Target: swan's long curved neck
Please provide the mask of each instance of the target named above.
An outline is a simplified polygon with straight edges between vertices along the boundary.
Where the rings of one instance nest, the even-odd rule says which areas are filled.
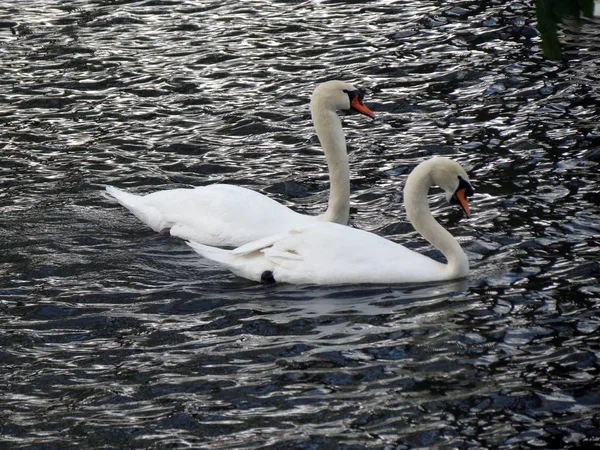
[[[416,230],[445,256],[448,262],[446,269],[449,279],[466,275],[469,270],[469,262],[467,257],[460,245],[452,235],[436,221],[431,213],[428,202],[428,194],[429,188],[433,183],[429,165],[421,165],[415,169],[408,178],[404,191],[404,199],[407,215]]]
[[[349,218],[350,174],[345,138],[340,119],[336,112],[326,107],[318,101],[311,102],[311,113],[316,132],[326,157],[330,176],[330,191],[328,207],[325,213],[319,217],[324,220],[346,225]]]

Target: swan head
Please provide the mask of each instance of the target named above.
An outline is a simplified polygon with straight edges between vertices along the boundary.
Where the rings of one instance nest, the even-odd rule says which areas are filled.
[[[467,174],[460,164],[453,160],[442,157],[437,157],[430,160],[431,164],[431,174],[433,184],[436,184],[445,191],[446,199],[451,203],[460,205],[466,216],[470,218],[470,211],[468,201],[468,197],[474,196],[474,191]]]
[[[326,108],[334,111],[347,110],[353,110],[374,119],[374,114],[364,103],[364,93],[351,84],[337,80],[333,80],[321,84],[316,88],[312,96],[311,102],[313,105],[317,104],[321,104]]]

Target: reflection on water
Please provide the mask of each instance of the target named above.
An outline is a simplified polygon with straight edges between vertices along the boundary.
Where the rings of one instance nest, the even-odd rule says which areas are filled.
[[[597,192],[600,136],[597,19],[587,19],[576,33],[567,26],[560,34],[566,63],[543,60],[533,9],[523,2],[297,2],[85,1],[42,3],[25,0],[0,9],[0,193],[2,252],[0,256],[1,446],[19,448],[126,447],[265,448],[582,448],[600,443],[600,400],[598,391],[599,221]],[[377,119],[371,123],[354,116],[344,116],[352,175],[352,225],[384,235],[434,257],[439,257],[407,224],[400,192],[407,174],[419,162],[435,154],[453,157],[467,168],[478,194],[472,201],[473,219],[465,220],[438,195],[431,196],[433,212],[466,248],[473,272],[462,282],[422,286],[256,286],[198,258],[183,242],[154,234],[127,212],[100,195],[106,183],[140,193],[223,181],[256,189],[308,215],[325,210],[328,185],[326,164],[311,125],[307,99],[318,82],[341,77],[365,88]]]

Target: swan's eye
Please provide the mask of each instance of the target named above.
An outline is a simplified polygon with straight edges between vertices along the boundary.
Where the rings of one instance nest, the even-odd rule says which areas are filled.
[[[351,109],[353,109],[374,119],[374,113],[364,104],[363,100],[364,96],[364,92],[357,89],[355,90],[348,90],[344,89],[343,91],[348,95],[350,101]]]
[[[349,98],[351,103],[354,101],[358,101],[361,104],[363,104],[364,94],[365,93],[359,90],[348,90],[344,89],[343,91],[347,94]]]
[[[474,191],[472,186],[470,182],[467,181],[459,175],[458,174],[459,184],[459,185],[456,191],[460,190],[465,189],[465,197],[469,197],[474,195]]]
[[[466,198],[470,197],[474,195],[474,191],[472,185],[467,181],[459,175],[458,176],[459,184],[455,191],[454,195],[450,199],[450,203],[453,204],[461,204],[461,203],[457,195],[460,191],[464,192],[464,197]]]

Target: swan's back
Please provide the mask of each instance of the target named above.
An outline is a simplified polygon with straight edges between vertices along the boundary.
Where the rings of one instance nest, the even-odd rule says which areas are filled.
[[[302,228],[298,228],[273,239],[264,241],[266,245],[253,247],[249,244],[246,252],[234,251],[238,256],[228,260],[226,264],[239,275],[260,281],[260,272],[255,269],[272,271],[275,281],[298,284],[338,284],[361,283],[399,283],[429,281],[442,279],[446,270],[446,266],[423,255],[412,251],[403,246],[368,232],[327,222],[320,222]],[[256,257],[260,252],[264,261]]]
[[[172,236],[216,246],[238,246],[271,234],[280,233],[290,228],[315,221],[316,217],[300,215],[268,197],[248,189],[223,183],[190,189],[183,188],[156,192],[143,196],[139,196],[127,193],[113,187],[107,187],[107,193],[114,197],[144,223],[157,232],[168,228]]]

